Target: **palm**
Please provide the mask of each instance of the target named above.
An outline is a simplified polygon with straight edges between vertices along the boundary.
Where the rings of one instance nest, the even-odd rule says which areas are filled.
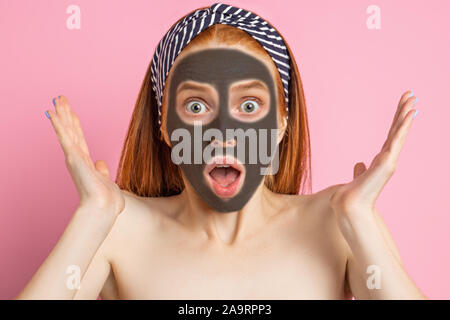
[[[383,188],[393,174],[396,168],[399,155],[412,122],[415,111],[414,107],[416,98],[408,91],[402,95],[387,138],[379,153],[373,159],[368,169],[365,166],[361,161],[354,166],[354,178],[350,183],[339,185],[332,199],[332,206],[339,212],[347,212],[351,211],[358,212],[368,208],[373,208],[378,197]]]
[[[80,204],[92,204],[96,206],[111,208],[116,214],[121,212],[124,206],[124,199],[120,189],[109,177],[109,172],[105,162],[101,159],[94,164],[91,159],[78,116],[73,111],[66,97],[61,95],[59,99],[55,99],[55,112],[49,111],[51,121],[54,127],[56,132],[65,156],[66,165],[80,197]]]

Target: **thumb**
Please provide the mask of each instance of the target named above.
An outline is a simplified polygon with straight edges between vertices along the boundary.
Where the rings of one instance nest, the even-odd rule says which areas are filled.
[[[354,172],[354,178],[356,178],[364,172],[366,171],[366,167],[364,163],[365,162],[359,162],[355,164],[353,172]]]
[[[103,160],[99,160],[95,162],[95,166],[98,171],[107,178],[110,179],[109,172],[106,162]]]

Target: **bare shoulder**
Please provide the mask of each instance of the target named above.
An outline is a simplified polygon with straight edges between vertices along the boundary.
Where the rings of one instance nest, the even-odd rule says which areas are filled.
[[[147,252],[152,250],[152,244],[157,244],[154,240],[159,238],[161,233],[155,232],[161,229],[161,225],[167,224],[167,220],[171,218],[166,215],[166,211],[174,208],[174,198],[168,197],[156,198],[140,197],[126,190],[122,190],[125,201],[125,206],[123,210],[119,215],[110,231],[97,252],[95,257],[89,268],[87,275],[88,280],[87,283],[96,283],[99,279],[99,268],[105,264],[110,271],[103,284],[100,296],[104,299],[118,299],[119,295],[117,288],[116,272],[125,261],[131,261],[140,255],[143,250]],[[83,294],[78,296],[83,298]]]
[[[326,188],[320,190],[314,193],[309,194],[289,195],[284,194],[280,196],[282,202],[287,209],[291,211],[296,216],[300,218],[308,218],[309,216],[313,216],[317,218],[326,218],[332,215],[332,210],[330,206],[330,199],[334,193],[338,185],[333,185]]]
[[[180,209],[180,203],[178,196],[162,197],[142,197],[126,190],[122,190],[125,200],[125,207],[118,217],[111,231],[112,237],[121,241],[125,238],[132,239],[141,236],[142,233],[151,234],[168,224],[174,217]]]
[[[294,228],[299,231],[306,232],[309,234],[316,234],[321,237],[325,235],[329,240],[341,243],[345,246],[344,240],[340,232],[335,215],[330,205],[330,199],[339,185],[333,185],[310,194],[290,195],[282,195],[281,198],[285,208],[283,211],[288,212],[289,221],[291,222]]]
[[[330,202],[331,197],[332,197],[339,185],[331,185],[312,194],[307,204],[306,211],[305,209],[306,214],[311,216],[310,218],[315,220],[315,221],[323,226],[327,226],[334,231],[338,232],[338,227],[335,215],[331,207]]]
[[[307,206],[311,213],[321,213],[327,216],[333,214],[330,204],[330,200],[336,189],[337,189],[338,185],[334,185],[327,187],[316,192],[310,195],[308,199]]]
[[[346,241],[339,228],[335,214],[330,204],[330,200],[336,190],[341,185],[332,185],[311,194],[301,195],[284,195],[284,197],[289,204],[286,211],[290,212],[286,230],[293,234],[297,242],[300,247],[308,243],[312,243],[315,251],[326,255],[328,260],[343,266],[340,270],[344,270],[351,252]]]

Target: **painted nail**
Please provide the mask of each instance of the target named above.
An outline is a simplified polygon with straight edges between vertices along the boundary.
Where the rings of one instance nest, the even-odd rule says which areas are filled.
[[[418,98],[416,97],[414,101],[414,105],[416,105]]]
[[[50,115],[49,115],[48,111],[45,111],[45,114],[48,119],[50,119]]]
[[[54,107],[55,105],[55,98],[53,98],[52,100]]]
[[[413,119],[415,119],[418,113],[418,110],[416,110],[413,116]]]
[[[412,90],[411,91],[410,96],[411,98],[414,94]]]

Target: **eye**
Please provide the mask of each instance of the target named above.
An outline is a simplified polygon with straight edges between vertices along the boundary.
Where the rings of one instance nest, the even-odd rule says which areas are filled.
[[[203,113],[207,111],[207,107],[201,102],[197,100],[195,100],[189,102],[186,107],[186,110],[188,113],[199,114]]]
[[[260,107],[257,101],[251,100],[246,100],[241,104],[240,109],[245,113],[253,113],[259,109]]]

